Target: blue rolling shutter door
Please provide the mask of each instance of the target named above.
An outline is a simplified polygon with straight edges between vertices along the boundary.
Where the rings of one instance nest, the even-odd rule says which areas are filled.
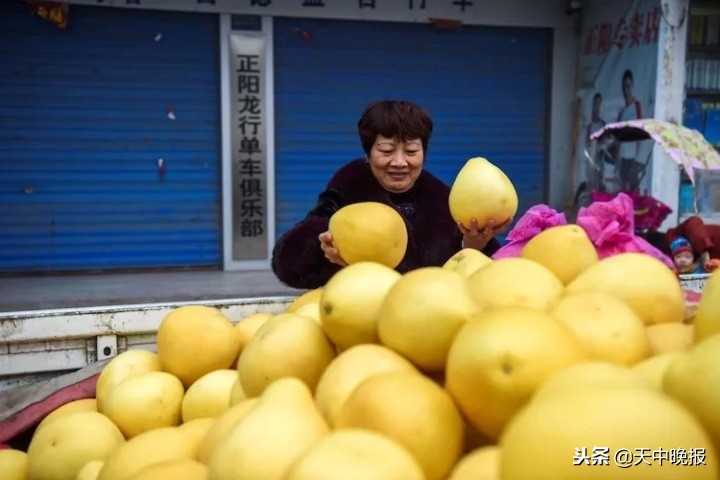
[[[545,29],[498,28],[465,26],[455,31],[439,30],[430,25],[391,23],[289,19],[276,19],[274,24],[276,131],[276,191],[278,236],[304,217],[334,170],[363,153],[356,132],[356,124],[362,109],[372,100],[384,98],[402,98],[414,101],[428,108],[436,124],[426,159],[426,168],[450,185],[466,160],[474,156],[485,156],[504,170],[517,188],[520,199],[519,216],[532,205],[545,201],[548,127],[550,31]]]
[[[65,31],[30,14],[26,2],[2,2],[0,9],[0,50],[3,60],[0,70],[0,271],[42,271],[212,265],[220,263],[220,181],[218,20],[216,16],[126,9],[70,6],[69,25]]]

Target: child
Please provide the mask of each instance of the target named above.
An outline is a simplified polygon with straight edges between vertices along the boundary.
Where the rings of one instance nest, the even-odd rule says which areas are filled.
[[[671,256],[675,265],[675,270],[678,275],[703,274],[706,272],[702,264],[698,261],[690,243],[686,237],[679,236],[670,243]]]

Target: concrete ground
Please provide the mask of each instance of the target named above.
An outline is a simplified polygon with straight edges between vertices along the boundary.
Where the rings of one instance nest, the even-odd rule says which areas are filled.
[[[80,274],[6,277],[0,276],[0,313],[7,312],[44,310],[48,309],[192,301],[197,300],[219,300],[275,296],[298,295],[305,291],[287,287],[280,283],[271,271],[215,271],[188,271]]]

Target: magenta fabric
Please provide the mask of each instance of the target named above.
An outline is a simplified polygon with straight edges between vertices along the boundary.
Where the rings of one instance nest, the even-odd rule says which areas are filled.
[[[586,207],[580,208],[576,223],[584,229],[595,246],[600,259],[622,253],[632,252],[648,254],[663,262],[670,268],[674,268],[672,260],[641,237],[635,235],[634,210],[634,205],[631,197],[621,192],[609,201],[597,201]]]
[[[560,213],[545,204],[540,204],[532,207],[520,218],[512,230],[506,235],[507,244],[502,247],[491,257],[496,260],[501,258],[518,257],[522,249],[527,242],[536,235],[549,228],[557,226],[566,225],[567,221],[564,213]]]

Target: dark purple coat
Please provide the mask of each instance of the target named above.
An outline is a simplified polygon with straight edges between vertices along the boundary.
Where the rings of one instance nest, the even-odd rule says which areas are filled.
[[[362,158],[347,164],[338,170],[330,180],[325,191],[319,195],[318,204],[307,216],[279,239],[273,251],[272,268],[277,277],[288,286],[304,289],[311,289],[323,286],[340,267],[331,263],[325,258],[318,239],[320,233],[327,231],[330,216],[344,205],[368,201],[380,202],[395,208],[405,220],[408,233],[408,244],[406,254],[396,269],[400,274],[423,266],[441,266],[453,255],[462,248],[462,235],[450,214],[448,203],[450,187],[424,169],[411,190],[401,194],[394,194],[384,189],[375,178],[368,163]],[[492,255],[500,246],[496,239],[492,239],[483,251],[487,255]]]

